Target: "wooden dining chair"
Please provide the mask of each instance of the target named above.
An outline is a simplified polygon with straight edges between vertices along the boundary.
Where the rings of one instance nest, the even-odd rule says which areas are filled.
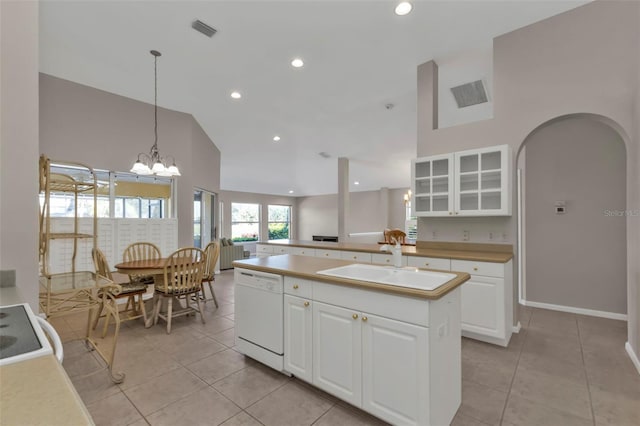
[[[137,242],[129,245],[125,250],[123,254],[123,261],[125,262],[143,260],[156,260],[161,258],[160,249],[155,244],[147,242]],[[131,282],[140,282],[146,284],[154,284],[154,277],[151,275],[130,275]]]
[[[399,229],[386,229],[384,232],[385,243],[393,244],[397,243],[401,244],[405,244],[406,233]]]
[[[216,308],[219,307],[213,286],[213,282],[215,281],[215,269],[220,253],[220,243],[212,241],[204,248],[205,258],[205,265],[202,280],[202,296],[205,304],[209,299],[206,298],[204,288],[204,284],[207,283]]]
[[[199,294],[202,290],[202,276],[204,271],[205,255],[203,251],[197,248],[183,248],[174,252],[165,260],[163,270],[163,281],[155,284],[154,299],[154,325],[158,323],[159,317],[167,322],[167,334],[171,333],[171,321],[173,317],[184,315],[194,312],[199,312],[203,324],[205,323]],[[174,312],[173,299],[184,296],[186,306]],[[194,295],[197,308],[191,306],[191,299],[190,295]],[[166,313],[162,313],[161,309],[166,299],[167,303]]]
[[[110,289],[111,295],[114,299],[128,298],[124,309],[120,313],[125,314],[124,318],[116,319],[117,322],[137,319],[142,317],[146,325],[147,317],[143,297],[147,289],[147,285],[137,282],[130,282],[127,276],[119,274],[115,277],[111,271],[105,256],[101,250],[97,249],[92,249],[92,256],[96,272],[96,280],[97,284],[107,282],[115,285],[116,290]],[[101,317],[105,318],[103,333],[104,338],[108,329],[111,314],[111,310],[106,310],[106,314],[102,315],[105,310],[105,302],[109,299],[103,294],[99,294],[101,300],[98,312],[94,320],[93,329],[97,327],[98,322]],[[99,286],[99,293],[107,291]],[[116,305],[116,313],[118,309]]]

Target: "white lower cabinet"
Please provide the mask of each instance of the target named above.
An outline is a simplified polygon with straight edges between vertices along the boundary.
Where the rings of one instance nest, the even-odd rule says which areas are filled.
[[[294,296],[284,295],[284,342],[285,346],[284,353],[284,363],[285,369],[299,378],[310,383],[312,382],[313,375],[312,366],[312,308],[310,300]]]
[[[362,347],[361,340],[362,330],[358,314],[352,310],[322,303],[314,302],[313,310],[313,384],[318,387],[360,408],[362,404]]]
[[[423,378],[429,377],[429,329],[372,315],[362,314],[362,371],[363,383],[362,408],[367,411],[394,424],[413,424],[424,425],[429,423],[428,412],[425,408],[425,401],[429,401],[429,382]]]
[[[500,263],[465,261],[452,259],[451,264],[451,271],[466,272],[472,277],[462,285],[462,332],[463,336],[507,347],[513,331],[512,273],[512,262]]]
[[[339,286],[329,283],[301,279],[285,276],[284,317],[285,352],[284,357],[285,371],[321,389],[394,425],[445,425],[451,422],[461,402],[460,288],[437,300],[419,299]]]

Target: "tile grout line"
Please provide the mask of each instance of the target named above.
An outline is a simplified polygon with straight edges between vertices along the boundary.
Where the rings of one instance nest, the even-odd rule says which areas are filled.
[[[504,421],[504,415],[506,411],[506,408],[510,398],[513,385],[518,368],[522,352],[526,343],[527,336],[527,332],[528,328],[524,330],[524,334],[525,333],[522,344],[518,352],[517,360],[512,378],[509,387],[503,408],[500,418],[500,425],[502,425]],[[529,319],[529,324],[531,321],[533,316],[533,312]]]
[[[592,418],[592,423],[594,426],[596,425],[595,414],[593,407],[593,404],[591,392],[591,386],[590,386],[588,374],[584,357],[584,353],[581,333],[580,332],[580,328],[579,323],[577,317],[575,319],[578,336],[580,347],[582,363],[583,371],[584,371],[587,388],[589,399],[590,410]]]

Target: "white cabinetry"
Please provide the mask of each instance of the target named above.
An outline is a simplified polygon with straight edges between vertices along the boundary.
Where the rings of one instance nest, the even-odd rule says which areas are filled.
[[[450,271],[451,269],[451,260],[442,258],[421,257],[415,256],[408,256],[408,266],[413,267],[431,269],[445,270]]]
[[[513,312],[512,307],[512,261],[505,264],[456,260],[451,261],[452,271],[466,272],[471,275],[471,279],[462,285],[462,335],[468,337],[507,347],[512,333]]]
[[[274,247],[270,245],[264,244],[258,244],[257,243],[256,248],[257,257],[266,257],[270,256],[274,254],[273,249],[274,251]]]
[[[341,259],[346,260],[350,260],[355,262],[370,263],[372,262],[372,255],[371,253],[351,251],[340,251]]]
[[[510,156],[510,149],[508,144],[486,148],[420,158],[412,161],[412,186],[414,197],[412,204],[413,214],[417,216],[500,216],[511,215]]]
[[[284,368],[297,377],[308,382],[312,382],[312,308],[310,300],[294,296],[284,295]]]
[[[318,387],[360,408],[362,401],[362,353],[361,336],[362,332],[359,315],[352,310],[322,303],[315,302],[313,306],[313,384]]]
[[[285,349],[284,362],[286,371],[343,400],[393,424],[414,425],[449,424],[460,404],[460,290],[456,289],[439,300],[432,301],[340,286],[328,283],[285,277],[285,312],[284,319]]]
[[[371,262],[375,264],[393,265],[393,255],[385,253],[371,253]],[[402,256],[401,262],[403,266],[407,266],[407,256]]]
[[[428,376],[429,359],[423,355],[429,353],[429,329],[373,315],[362,314],[362,375],[363,383],[362,408],[367,411],[394,424],[429,424],[428,413],[420,408],[424,401],[429,401],[429,382],[421,379]]]

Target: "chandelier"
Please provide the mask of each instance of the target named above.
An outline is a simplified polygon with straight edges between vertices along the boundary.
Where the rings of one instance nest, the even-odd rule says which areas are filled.
[[[181,175],[175,163],[175,158],[171,156],[165,157],[161,157],[158,148],[158,128],[157,105],[157,58],[162,54],[154,49],[149,52],[154,56],[154,79],[155,86],[154,97],[154,143],[151,148],[149,154],[143,153],[139,153],[136,161],[133,165],[130,171],[139,175],[152,175],[172,177]],[[167,166],[167,158],[171,158],[173,161],[171,165]]]

